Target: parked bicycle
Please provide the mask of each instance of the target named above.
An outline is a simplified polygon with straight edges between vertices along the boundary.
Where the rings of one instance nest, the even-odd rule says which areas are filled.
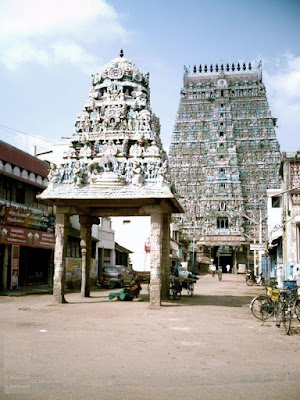
[[[298,288],[293,289],[285,288],[281,290],[270,287],[266,287],[267,292],[266,295],[259,295],[252,300],[250,307],[253,316],[262,321],[265,321],[273,316],[277,327],[282,327],[286,334],[291,334],[293,318],[300,321],[300,301],[298,298]]]
[[[286,334],[290,334],[292,330],[293,321],[296,320],[300,321],[300,301],[298,298],[298,288],[290,289],[288,287],[280,291],[280,294],[276,303],[274,312],[276,325],[278,327],[282,327]]]

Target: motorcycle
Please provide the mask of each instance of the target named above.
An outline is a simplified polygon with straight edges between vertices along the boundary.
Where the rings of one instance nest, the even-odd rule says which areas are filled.
[[[255,284],[259,285],[263,285],[265,282],[265,280],[262,274],[258,275],[257,277],[252,274],[254,273],[248,272],[246,275],[246,284],[249,286],[253,286]]]

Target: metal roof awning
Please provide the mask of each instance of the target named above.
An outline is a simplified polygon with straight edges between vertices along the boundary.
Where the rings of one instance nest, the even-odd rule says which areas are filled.
[[[132,251],[120,245],[116,242],[115,243],[115,250],[116,250],[120,252],[130,254],[128,253],[133,253]]]

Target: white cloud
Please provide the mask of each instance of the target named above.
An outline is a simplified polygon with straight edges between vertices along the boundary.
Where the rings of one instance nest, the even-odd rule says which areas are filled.
[[[282,150],[297,150],[300,146],[299,136],[300,128],[300,121],[299,117],[300,113],[300,57],[287,52],[286,54],[279,58],[276,63],[266,63],[264,78],[267,90],[267,94],[273,115],[278,118],[278,124],[279,128],[278,133],[279,138],[282,145]]]
[[[87,53],[82,47],[74,43],[57,42],[52,45],[53,55],[54,59],[56,63],[67,62],[75,66],[79,66],[82,70],[88,74],[90,74],[94,72],[98,69],[100,64],[100,60],[96,57]]]
[[[86,50],[88,43],[102,47],[117,41],[124,44],[130,35],[121,24],[121,18],[114,9],[106,0],[3,0],[0,7],[0,61],[7,69],[17,69],[21,63],[32,62],[46,66],[50,66],[60,62],[68,62],[79,67],[85,72],[90,73],[93,66],[98,65],[97,58]]]
[[[47,51],[43,50],[37,48],[27,41],[19,41],[2,49],[2,53],[0,59],[6,68],[13,70],[19,67],[20,64],[28,62],[35,62],[44,66],[48,66],[50,62],[50,56]]]

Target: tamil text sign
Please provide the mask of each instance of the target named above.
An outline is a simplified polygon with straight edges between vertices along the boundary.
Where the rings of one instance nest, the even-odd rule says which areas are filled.
[[[0,225],[0,243],[6,244],[26,246],[33,247],[44,248],[48,248],[52,249],[55,245],[55,234],[51,233],[22,228]]]

